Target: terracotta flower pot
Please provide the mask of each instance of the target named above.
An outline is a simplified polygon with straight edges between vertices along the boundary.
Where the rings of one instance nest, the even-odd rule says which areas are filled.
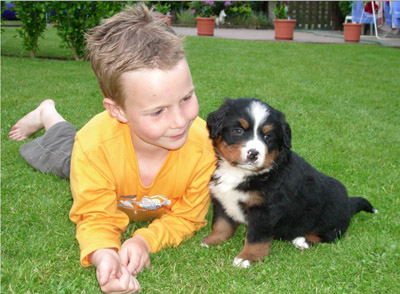
[[[202,36],[213,36],[214,34],[215,18],[207,17],[196,17],[197,27],[197,35]]]
[[[359,42],[361,33],[362,24],[358,23],[343,23],[344,29],[344,41],[347,42]]]
[[[276,19],[274,20],[275,34],[275,39],[278,40],[293,40],[294,30],[296,22],[296,19]]]
[[[157,17],[166,19],[167,26],[168,24],[170,27],[172,20],[172,15],[160,15]]]

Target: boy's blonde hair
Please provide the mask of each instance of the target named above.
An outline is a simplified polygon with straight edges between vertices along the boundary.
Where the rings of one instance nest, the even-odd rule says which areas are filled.
[[[104,96],[114,100],[119,106],[124,107],[125,98],[120,79],[123,73],[137,70],[158,68],[164,70],[173,69],[185,56],[183,45],[183,38],[178,36],[165,22],[143,4],[133,6],[129,6],[121,12],[108,19],[103,20],[100,25],[90,30],[86,36],[87,46],[92,67]]]

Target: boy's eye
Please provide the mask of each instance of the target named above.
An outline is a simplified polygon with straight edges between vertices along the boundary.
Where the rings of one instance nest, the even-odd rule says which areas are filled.
[[[161,114],[163,111],[162,109],[159,110],[155,112],[151,113],[150,112],[150,116],[155,117]]]
[[[184,100],[181,101],[185,102],[189,101],[192,97],[192,95],[191,95],[189,96],[188,96],[182,99]]]

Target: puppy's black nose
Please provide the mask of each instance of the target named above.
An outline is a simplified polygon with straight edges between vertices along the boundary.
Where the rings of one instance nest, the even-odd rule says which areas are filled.
[[[256,161],[258,157],[259,152],[258,151],[254,149],[251,149],[247,151],[247,159],[254,161]]]

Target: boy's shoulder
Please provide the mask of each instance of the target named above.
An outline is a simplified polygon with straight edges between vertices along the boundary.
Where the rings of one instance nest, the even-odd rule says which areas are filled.
[[[197,117],[192,124],[191,128],[190,129],[187,141],[185,145],[188,147],[187,145],[197,148],[206,149],[213,149],[212,145],[212,141],[209,138],[209,133],[207,128],[206,123],[202,118],[198,117]]]
[[[80,141],[82,146],[85,146],[85,149],[89,150],[107,142],[121,137],[121,133],[126,131],[123,124],[111,117],[109,113],[106,110],[96,115],[85,125],[77,132],[76,138]],[[126,125],[125,127],[129,129]]]

